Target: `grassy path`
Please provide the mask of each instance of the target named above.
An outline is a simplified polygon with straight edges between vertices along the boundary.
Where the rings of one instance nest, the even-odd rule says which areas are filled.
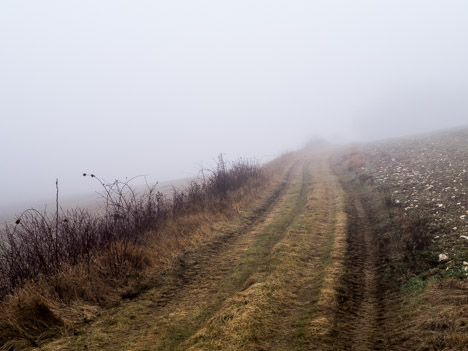
[[[42,350],[306,350],[327,349],[337,308],[336,288],[341,272],[346,244],[346,220],[343,190],[329,166],[329,151],[302,152],[265,204],[238,223],[234,223],[231,231],[183,256],[171,270],[157,277],[159,284],[134,300],[122,304],[86,327],[75,336],[60,339],[45,346]]]

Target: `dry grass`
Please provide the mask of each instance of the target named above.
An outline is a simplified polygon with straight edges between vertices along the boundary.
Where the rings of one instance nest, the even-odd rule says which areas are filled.
[[[93,319],[109,307],[117,305],[124,299],[133,299],[156,283],[152,279],[156,272],[160,272],[173,264],[175,258],[183,254],[186,250],[211,239],[217,226],[240,215],[241,209],[251,207],[259,197],[271,188],[271,181],[263,177],[235,181],[244,184],[237,189],[221,189],[223,196],[219,199],[213,196],[212,203],[197,207],[184,208],[166,219],[164,224],[143,233],[136,242],[132,240],[119,240],[111,242],[103,249],[93,252],[92,256],[79,261],[75,264],[64,264],[54,273],[40,275],[4,298],[0,305],[0,349],[7,350],[21,349],[42,344],[45,340],[65,334],[73,333],[77,328]]]
[[[341,166],[345,169],[349,171],[352,171],[359,168],[363,167],[365,164],[365,160],[364,156],[358,147],[354,146],[353,147],[349,147],[342,151],[342,158],[343,156],[342,164]]]
[[[395,349],[406,350],[468,350],[468,285],[467,281],[451,280],[446,280],[441,282],[432,282],[427,285],[422,293],[406,295],[398,300],[400,307],[397,316],[401,322],[393,325],[395,336],[392,341],[391,347]]]
[[[0,319],[1,335],[0,343],[7,350],[13,345],[17,348],[36,345],[48,338],[72,331],[84,322],[89,322],[104,309],[117,304],[124,298],[134,298],[151,286],[151,275],[170,266],[174,260],[186,250],[210,239],[213,234],[213,228],[236,214],[235,209],[218,213],[209,212],[184,216],[176,220],[170,221],[163,232],[148,233],[147,245],[135,245],[127,243],[112,243],[107,250],[95,257],[91,265],[81,264],[65,268],[57,274],[31,283],[3,301],[0,307],[2,318]],[[244,206],[248,206],[247,201],[253,201],[251,197],[242,201]],[[46,320],[41,320],[38,315],[49,315]],[[243,206],[240,201],[237,206]],[[257,194],[253,191],[252,196]]]
[[[275,178],[265,193],[258,192],[245,200],[244,205],[246,209],[241,217],[234,216],[228,221],[219,224],[213,235],[170,262],[170,267],[157,276],[158,284],[137,298],[117,306],[85,328],[75,337],[64,338],[43,346],[44,350],[127,349],[158,349],[163,350],[180,349],[183,341],[187,340],[219,310],[234,292],[248,288],[257,277],[258,269],[265,266],[258,264],[259,260],[268,260],[270,250],[285,233],[285,227],[289,223],[274,219],[279,215],[285,216],[284,210],[292,206],[287,212],[294,211],[294,201],[290,200],[286,207],[284,198],[289,192],[290,184],[279,177],[283,173],[280,168]],[[287,159],[287,169],[294,160]],[[292,172],[290,179],[297,177],[297,172]],[[288,219],[293,215],[287,214]]]
[[[298,179],[279,211],[272,213],[270,217],[271,221],[264,228],[260,229],[236,268],[229,274],[233,277],[229,280],[238,282],[229,288],[227,297],[200,330],[190,337],[178,347],[189,350],[225,350],[244,350],[248,349],[267,350],[267,334],[271,332],[268,325],[273,319],[270,313],[274,305],[269,305],[273,297],[272,292],[278,294],[278,276],[271,277],[273,266],[273,256],[280,255],[272,253],[278,250],[278,245],[283,242],[289,227],[293,224],[295,217],[301,212],[304,205],[304,183]],[[287,267],[294,266],[295,261]]]
[[[149,289],[131,301],[126,301],[107,311],[105,315],[81,329],[76,337],[69,336],[43,346],[44,350],[129,349],[142,349],[146,348],[168,350],[182,338],[200,325],[207,315],[229,291],[236,280],[227,279],[225,287],[214,290],[213,281],[222,280],[224,274],[230,270],[245,250],[250,247],[253,239],[251,235],[262,222],[262,219],[283,193],[285,184],[281,179],[283,166],[290,168],[291,160],[281,167],[273,180],[262,189],[248,192],[248,196],[240,196],[241,201],[236,204],[245,209],[227,219],[208,226],[209,232],[202,233],[198,243],[185,245],[182,250],[178,242],[166,241],[166,249],[158,252],[167,258],[161,262],[164,266],[152,276],[154,282]],[[213,218],[207,214],[198,218],[204,225]],[[244,279],[241,273],[236,279]],[[258,248],[264,248],[260,242]],[[180,252],[176,258],[174,252]]]
[[[326,156],[316,157],[312,168],[306,167],[301,181],[296,184],[282,210],[276,214],[270,226],[283,226],[286,222],[287,228],[285,233],[273,231],[269,236],[280,235],[279,239],[263,262],[257,257],[247,266],[254,272],[246,281],[242,289],[230,297],[196,334],[180,345],[180,349],[195,350],[305,350],[322,346],[331,340],[331,329],[337,302],[335,293],[345,250],[345,221],[343,192],[336,179],[330,172]],[[305,153],[304,158],[311,157]]]

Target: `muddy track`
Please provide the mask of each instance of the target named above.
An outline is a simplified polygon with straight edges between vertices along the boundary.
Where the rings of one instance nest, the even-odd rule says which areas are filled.
[[[339,296],[340,303],[335,324],[335,332],[338,336],[337,349],[362,350],[384,350],[385,346],[382,336],[386,331],[382,330],[383,324],[384,307],[381,299],[383,295],[382,273],[379,264],[379,247],[378,240],[374,232],[365,207],[358,193],[351,184],[343,182],[342,184],[347,194],[348,200],[347,209],[348,221],[347,236],[348,246],[345,261],[345,271],[342,277]]]
[[[356,212],[358,224],[356,239],[358,240],[360,247],[364,249],[359,253],[362,257],[361,286],[362,292],[356,315],[359,321],[359,328],[354,331],[352,340],[353,348],[363,350],[370,350],[375,349],[378,326],[379,303],[378,302],[378,281],[379,277],[378,266],[378,246],[377,239],[371,229],[367,215],[360,201],[356,198],[354,205]]]

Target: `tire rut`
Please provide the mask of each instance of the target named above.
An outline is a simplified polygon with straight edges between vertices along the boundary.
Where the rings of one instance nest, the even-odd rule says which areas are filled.
[[[294,163],[286,176],[287,180],[280,186],[281,190],[265,211],[258,215],[241,231],[236,234],[232,241],[224,242],[223,246],[216,251],[212,251],[205,255],[190,255],[185,260],[185,270],[184,274],[186,283],[173,297],[173,302],[165,306],[163,313],[172,314],[177,313],[178,307],[185,311],[191,309],[186,306],[193,305],[205,305],[195,326],[183,318],[169,327],[171,334],[177,334],[173,328],[189,329],[189,332],[182,332],[179,340],[171,336],[172,340],[168,343],[163,343],[159,349],[163,350],[180,349],[187,348],[181,344],[200,329],[216,311],[220,309],[224,301],[228,299],[235,293],[244,289],[250,285],[249,280],[252,274],[262,273],[262,259],[267,256],[272,248],[283,237],[287,227],[291,224],[298,209],[303,206],[304,185],[301,186],[299,201],[294,206],[291,218],[280,227],[275,229],[274,235],[268,235],[265,240],[260,237],[276,217],[278,212],[282,209],[290,191],[301,176],[304,166],[302,160]],[[258,255],[252,255],[248,252],[261,239],[261,251]],[[250,271],[253,261],[255,261],[255,271]]]
[[[379,262],[379,247],[378,240],[374,233],[366,210],[358,193],[354,190],[352,185],[344,182],[343,186],[348,196],[348,247],[345,262],[345,271],[342,278],[339,296],[340,303],[335,324],[335,332],[337,336],[337,346],[331,349],[368,350],[378,350],[383,349],[382,341],[379,337],[381,329],[381,318],[384,309],[379,296],[382,295],[380,279],[381,273]]]
[[[244,342],[249,343],[251,338],[250,334],[263,333],[260,328],[250,328],[240,335],[226,335],[226,337],[236,339],[238,336],[245,341],[228,341],[227,345],[221,346],[226,340],[222,336],[224,327],[228,328],[228,332],[236,330],[240,331],[243,327],[227,327],[236,317],[251,319],[263,318],[259,315],[253,316],[249,312],[256,309],[256,303],[248,300],[253,288],[254,292],[269,279],[275,264],[272,260],[277,245],[281,243],[298,218],[304,211],[307,201],[307,192],[309,184],[309,160],[303,160],[300,174],[296,175],[297,181],[291,183],[291,196],[286,196],[287,202],[279,207],[280,211],[273,211],[268,222],[258,233],[256,242],[249,244],[248,251],[244,257],[240,266],[236,267],[237,271],[241,273],[237,278],[231,273],[230,277],[238,282],[234,286],[219,304],[217,308],[206,321],[187,341],[177,345],[177,350],[205,350],[220,349],[239,350],[250,349]],[[257,339],[255,349],[261,350],[272,349],[263,347],[264,342]],[[213,340],[212,331],[217,335]],[[213,349],[214,343],[219,345]],[[279,335],[272,335],[273,339]],[[223,331],[216,328],[221,327]],[[258,251],[253,248],[258,247]]]
[[[313,161],[309,170],[311,182],[307,194],[307,204],[296,220],[302,225],[303,231],[291,231],[289,242],[299,242],[308,249],[301,251],[290,251],[291,255],[299,254],[306,263],[303,267],[297,266],[296,275],[301,284],[286,284],[289,294],[294,297],[288,305],[277,306],[281,313],[275,317],[282,326],[275,330],[275,336],[271,338],[267,350],[321,350],[326,348],[327,343],[324,339],[329,332],[333,323],[334,315],[333,311],[336,307],[336,289],[339,279],[345,251],[346,225],[346,215],[344,211],[344,194],[337,178],[332,172],[329,162],[329,150],[319,153],[312,153],[311,157]]]
[[[378,329],[378,316],[379,310],[378,295],[378,262],[379,260],[377,239],[372,231],[365,211],[359,199],[354,204],[360,229],[358,238],[366,252],[362,252],[363,257],[362,284],[361,282],[362,298],[356,313],[359,323],[359,328],[354,331],[352,341],[353,349],[366,350],[371,350],[375,349],[376,336]]]
[[[203,245],[196,250],[186,253],[178,259],[174,267],[167,271],[162,273],[159,279],[162,298],[157,304],[162,307],[172,299],[175,299],[191,286],[195,286],[199,289],[205,287],[209,287],[215,290],[214,283],[231,270],[236,258],[226,252],[234,246],[242,245],[241,241],[243,236],[255,230],[256,227],[262,226],[270,214],[285,195],[294,172],[299,164],[299,160],[290,167],[285,176],[285,180],[281,182],[266,202],[266,204],[255,210],[244,219],[244,225],[240,228],[226,233]],[[210,276],[206,276],[207,270],[215,274]],[[213,272],[213,268],[216,268],[216,272]]]

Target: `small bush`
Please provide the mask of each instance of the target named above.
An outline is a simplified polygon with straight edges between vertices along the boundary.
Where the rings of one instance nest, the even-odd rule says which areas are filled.
[[[155,190],[155,186],[150,187],[142,194],[138,194],[128,181],[124,182],[118,181],[108,183],[93,174],[82,174],[98,181],[102,190],[104,211],[101,215],[82,209],[64,211],[59,208],[57,192],[57,210],[53,213],[32,209],[22,212],[14,225],[7,225],[0,232],[0,300],[24,285],[27,281],[57,274],[63,267],[76,265],[84,262],[87,266],[99,263],[107,273],[116,276],[120,274],[128,275],[131,270],[137,270],[150,263],[138,258],[142,255],[139,246],[146,232],[161,230],[169,219],[207,209],[218,211],[228,205],[230,193],[252,183],[257,183],[264,177],[258,163],[245,160],[241,160],[228,164],[220,154],[217,169],[210,171],[210,177],[202,177],[193,181],[183,190],[174,190],[171,198]]]
[[[429,219],[424,214],[417,212],[419,213],[403,216],[402,215],[400,227],[403,233],[402,237],[405,247],[406,252],[410,255],[414,256],[418,252],[424,251],[431,245],[432,241],[432,235],[431,230],[429,224]]]

